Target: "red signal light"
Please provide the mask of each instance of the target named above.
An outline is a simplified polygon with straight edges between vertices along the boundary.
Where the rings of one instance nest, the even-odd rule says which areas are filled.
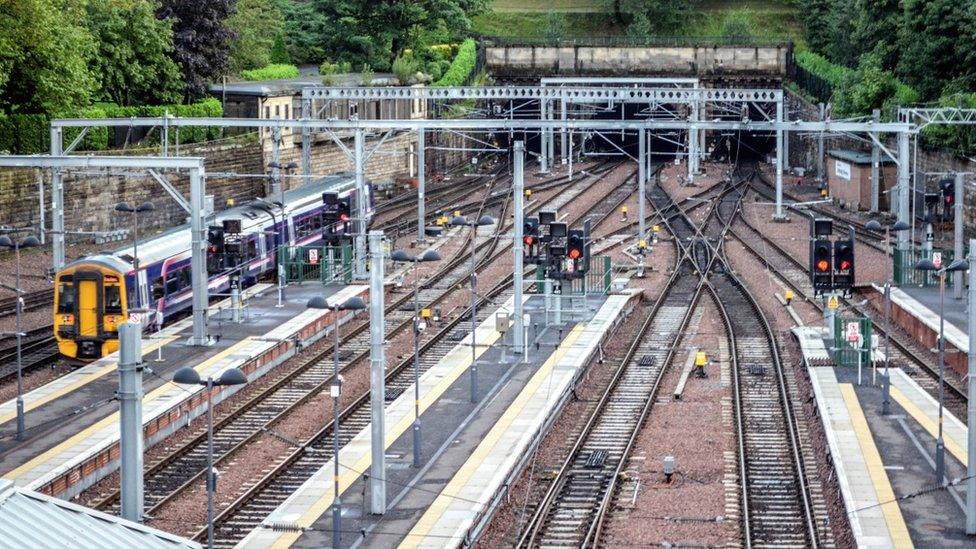
[[[845,271],[850,269],[852,265],[851,266],[851,262],[846,260],[842,260],[840,263],[840,269]]]
[[[568,251],[568,257],[571,259],[576,260],[574,259],[579,259],[582,255],[581,251],[578,249],[573,248]]]
[[[523,240],[526,245],[530,246],[534,245],[535,241],[533,236],[529,235],[525,235],[527,236],[524,236]]]
[[[345,222],[349,220],[349,216],[345,214],[341,214],[339,217],[339,219],[340,221]]]
[[[820,272],[827,272],[829,268],[829,263],[827,260],[821,259],[816,264],[816,269]]]

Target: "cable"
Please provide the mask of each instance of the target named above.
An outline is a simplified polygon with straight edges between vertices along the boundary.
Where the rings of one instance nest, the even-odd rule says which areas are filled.
[[[47,426],[53,423],[60,422],[117,400],[119,399],[114,395],[103,400],[94,402],[85,406],[75,409],[65,414],[31,426],[27,427],[24,433]],[[16,432],[4,435],[0,435],[0,440],[6,440],[16,436]]]

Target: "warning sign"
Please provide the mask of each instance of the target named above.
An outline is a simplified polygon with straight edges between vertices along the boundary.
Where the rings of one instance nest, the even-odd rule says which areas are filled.
[[[937,270],[942,268],[942,252],[932,252],[932,261]]]
[[[852,343],[856,343],[861,340],[860,327],[860,322],[848,322],[846,325],[846,340]]]
[[[319,250],[314,248],[308,250],[308,262],[313,265],[318,264],[319,260]]]
[[[833,295],[831,295],[828,300],[828,308],[834,310],[838,308],[839,306],[839,300],[837,296]]]

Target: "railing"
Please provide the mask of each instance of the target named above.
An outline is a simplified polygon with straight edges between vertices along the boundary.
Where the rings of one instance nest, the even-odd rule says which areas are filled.
[[[856,367],[858,363],[858,354],[861,353],[861,367],[869,367],[872,360],[872,323],[869,317],[844,317],[838,314],[834,319],[834,338],[833,342],[835,362],[838,366]],[[846,339],[846,330],[849,322],[858,322],[861,336],[860,343],[853,347]]]
[[[806,92],[814,97],[820,102],[827,103],[831,101],[833,89],[827,81],[819,76],[807,70],[798,64],[793,62],[792,67],[792,78],[797,85]]]
[[[341,247],[329,246],[296,246],[279,248],[278,263],[284,267],[286,280],[290,283],[300,283],[312,281],[325,284],[332,283],[338,283],[349,284],[352,280],[352,248],[349,244]]]
[[[915,270],[916,263],[922,259],[932,259],[932,253],[917,248],[913,250],[894,250],[894,282],[899,285],[913,285],[921,287],[933,286],[938,284],[938,276],[930,272]],[[942,265],[947,265],[954,260],[954,250],[934,248],[932,252],[942,253]]]
[[[498,46],[538,46],[561,47],[589,46],[602,47],[678,46],[701,47],[715,46],[768,47],[792,47],[792,42],[786,37],[725,36],[696,37],[690,36],[654,36],[646,37],[612,36],[584,37],[553,39],[542,37],[517,37],[513,36],[493,37],[482,37],[479,41],[487,47]]]
[[[582,278],[563,280],[561,284],[561,295],[605,295],[610,292],[613,272],[611,258],[607,256],[596,256],[591,259],[590,269]],[[544,278],[544,269],[536,269],[536,293],[542,293],[545,287]]]

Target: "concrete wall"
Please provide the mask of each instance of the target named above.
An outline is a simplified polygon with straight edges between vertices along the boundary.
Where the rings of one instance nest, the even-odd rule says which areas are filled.
[[[487,67],[494,76],[522,76],[535,77],[564,74],[585,75],[661,75],[715,77],[744,76],[759,76],[779,78],[785,77],[792,57],[791,45],[761,47],[709,46],[666,47],[532,46],[492,46],[486,48]]]

